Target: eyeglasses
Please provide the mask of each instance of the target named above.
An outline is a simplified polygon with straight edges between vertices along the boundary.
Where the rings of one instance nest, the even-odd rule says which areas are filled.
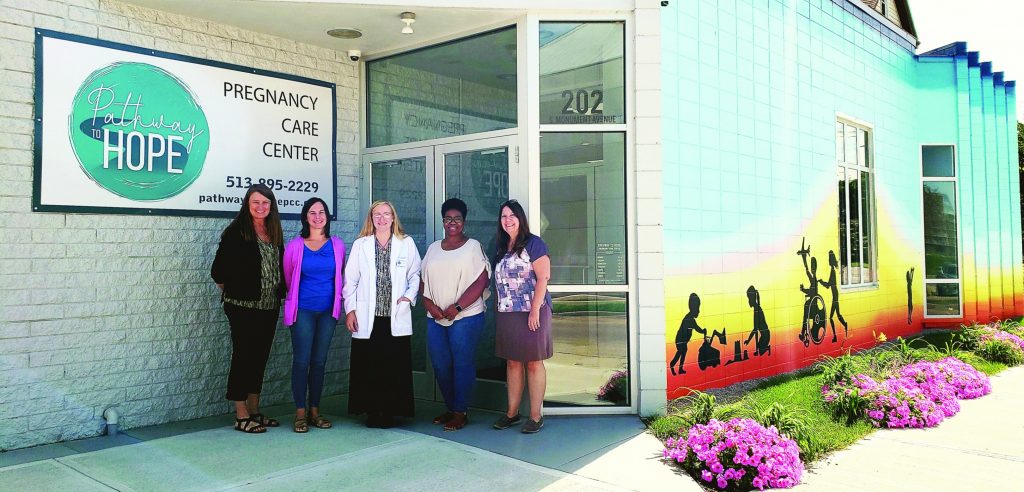
[[[385,212],[381,213],[376,213],[372,214],[373,219],[385,218],[389,218],[393,216],[393,213],[389,212]]]
[[[450,224],[454,223],[456,224],[463,223],[464,219],[463,217],[453,216],[446,216],[448,217],[443,217],[442,221],[446,224]]]

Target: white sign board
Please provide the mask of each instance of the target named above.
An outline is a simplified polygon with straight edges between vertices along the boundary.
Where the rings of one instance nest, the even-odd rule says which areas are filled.
[[[274,192],[281,214],[298,215],[305,200],[314,195],[336,205],[335,142],[335,84],[199,59],[44,30],[36,30],[36,117],[34,210],[84,212],[215,216],[234,216],[249,185],[263,182]]]

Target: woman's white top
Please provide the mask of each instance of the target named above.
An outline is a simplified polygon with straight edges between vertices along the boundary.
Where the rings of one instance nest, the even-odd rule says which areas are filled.
[[[461,296],[479,277],[485,270],[489,279],[491,275],[491,267],[481,245],[477,240],[469,238],[461,247],[451,250],[443,250],[440,239],[429,246],[423,260],[422,268],[423,296],[430,299],[442,310],[456,303]],[[482,313],[485,307],[483,302],[490,294],[489,290],[485,289],[482,296],[463,308],[455,320]],[[454,321],[445,319],[435,320],[441,326],[450,326]]]

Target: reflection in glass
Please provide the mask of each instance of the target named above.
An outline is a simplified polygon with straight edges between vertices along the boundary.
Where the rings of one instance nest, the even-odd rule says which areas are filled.
[[[508,197],[508,151],[506,147],[444,154],[444,198],[459,198],[467,204],[468,211],[464,228],[464,233],[482,244],[489,258],[495,250],[495,235],[498,225],[498,208]],[[505,361],[495,356],[495,296],[486,299],[485,323],[480,335],[476,355],[477,378],[499,381],[506,381]],[[443,237],[443,232],[439,232],[437,237]]]
[[[922,146],[923,177],[955,177],[954,165],[953,146],[948,145],[938,146]]]
[[[548,245],[551,258],[551,284],[608,284],[623,285],[627,283],[626,247],[625,156],[625,139],[623,133],[543,133],[541,140],[541,215],[539,223],[540,234]]]
[[[847,169],[848,200],[847,212],[849,216],[850,252],[850,278],[852,284],[858,284],[862,282],[861,269],[862,258],[861,243],[860,237],[861,233],[860,215],[861,207],[859,187],[859,174],[857,170],[853,169]]]
[[[861,281],[865,283],[874,281],[874,257],[872,249],[873,240],[872,219],[870,211],[864,204],[872,203],[871,196],[871,182],[869,178],[869,174],[865,171],[860,171],[860,196],[861,212],[860,216],[861,252]]]
[[[930,316],[956,316],[960,315],[959,289],[959,284],[955,283],[926,283],[926,314]]]
[[[477,133],[515,127],[517,120],[517,94],[516,31],[515,26],[368,62],[366,66],[368,147],[372,147]]]
[[[540,27],[540,124],[602,124],[625,123],[624,57],[624,22],[541,22]]]
[[[845,168],[839,166],[837,177],[838,177],[839,223],[840,238],[839,245],[839,256],[841,276],[841,284],[845,285],[850,282],[849,273],[849,261],[847,253],[847,247],[849,234],[847,220],[847,192]]]
[[[392,203],[398,215],[406,234],[413,238],[421,255],[425,252],[426,244],[426,161],[424,157],[374,162],[371,165],[371,201],[385,200]],[[426,370],[426,312],[421,303],[416,303],[412,310],[413,332],[411,341],[412,347],[412,370],[422,372]]]
[[[950,181],[927,181],[923,183],[924,209],[924,235],[926,279],[954,279],[959,278],[958,265],[955,183]]]
[[[552,324],[554,356],[546,362],[548,378],[545,405],[582,406],[630,406],[630,395],[628,377],[627,302],[625,293],[592,294],[576,293],[552,293]]]

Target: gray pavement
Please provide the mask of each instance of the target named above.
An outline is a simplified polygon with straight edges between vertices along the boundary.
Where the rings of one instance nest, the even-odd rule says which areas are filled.
[[[117,437],[103,437],[0,453],[0,490],[148,491],[267,490],[309,490],[404,491],[429,490],[506,491],[647,490],[700,491],[700,487],[680,470],[661,461],[661,442],[646,433],[636,416],[547,417],[545,429],[535,435],[523,435],[515,429],[494,432],[489,425],[497,413],[474,411],[467,429],[447,434],[428,421],[439,409],[435,403],[418,402],[418,416],[398,429],[368,429],[358,420],[342,416],[343,397],[325,401],[324,412],[336,418],[333,430],[311,429],[307,435],[291,433],[287,407],[267,408],[285,424],[262,435],[248,435],[231,430],[228,415],[126,431]],[[1016,368],[993,377],[993,393],[975,401],[963,401],[960,414],[930,430],[882,430],[812,466],[797,490],[870,490],[903,491],[1024,490],[1024,422],[1018,415],[1024,404],[1024,368]]]

